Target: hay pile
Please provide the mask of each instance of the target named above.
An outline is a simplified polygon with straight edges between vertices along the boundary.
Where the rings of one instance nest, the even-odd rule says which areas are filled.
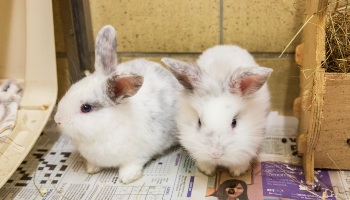
[[[327,15],[326,26],[326,60],[323,66],[326,68],[326,72],[349,73],[350,71],[350,6],[347,2],[347,4],[341,7],[336,6],[333,12],[331,12]]]

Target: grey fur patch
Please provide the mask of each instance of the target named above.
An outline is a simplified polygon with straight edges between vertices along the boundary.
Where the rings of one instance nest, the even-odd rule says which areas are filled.
[[[169,68],[172,73],[180,83],[182,85],[183,85],[186,90],[192,93],[193,93],[194,88],[196,84],[197,85],[201,78],[201,71],[199,67],[196,63],[190,62],[186,62],[174,59],[168,58],[162,58],[161,61],[165,63]]]
[[[117,56],[116,52],[117,44],[116,33],[115,29],[111,26],[108,25],[101,28],[96,39],[95,50],[95,66],[96,70],[102,69],[101,70],[102,72],[107,75],[113,72],[114,68],[114,67],[117,63]]]
[[[179,73],[176,71],[172,69],[170,69],[171,71],[179,82],[180,82],[180,84],[184,86],[185,89],[191,92],[192,92],[194,88],[193,87],[192,83],[189,78],[189,77],[184,74]]]

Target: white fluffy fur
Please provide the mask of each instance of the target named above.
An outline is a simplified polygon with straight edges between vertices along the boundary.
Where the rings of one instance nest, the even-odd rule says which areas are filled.
[[[183,93],[178,119],[179,135],[180,142],[195,160],[198,167],[201,171],[208,175],[213,174],[217,166],[223,166],[228,168],[231,174],[238,176],[245,172],[250,166],[252,159],[256,157],[264,135],[266,118],[270,105],[269,101],[270,97],[266,83],[254,94],[244,95],[230,92],[230,78],[240,77],[245,68],[253,69],[253,72],[262,73],[268,77],[272,70],[261,67],[256,63],[251,55],[245,50],[237,46],[230,45],[216,46],[205,51],[200,57],[197,62],[200,72],[198,77],[190,78],[194,87],[192,91]],[[179,72],[180,64],[173,60],[162,59],[164,62],[175,71]],[[237,121],[237,126],[232,129],[231,124],[234,117]],[[194,65],[192,69],[182,70],[190,74],[196,74],[188,71],[197,70]],[[201,127],[199,124],[199,118],[201,122]]]
[[[176,92],[180,87],[177,81],[170,72],[157,63],[141,59],[118,64],[115,73],[121,76],[136,75],[144,77],[143,84],[135,95],[121,100],[120,102],[115,103],[111,101],[106,94],[105,89],[108,76],[106,72],[111,67],[115,67],[111,62],[109,67],[95,66],[98,70],[73,85],[59,102],[55,120],[64,134],[70,136],[81,155],[87,160],[86,166],[88,173],[95,173],[106,167],[119,167],[119,179],[124,183],[129,183],[141,177],[144,165],[151,159],[176,143],[176,139],[175,135],[177,131],[175,120],[175,115],[177,108]],[[93,105],[93,109],[88,113],[81,112],[80,106],[86,103]],[[113,28],[106,26],[102,31]]]

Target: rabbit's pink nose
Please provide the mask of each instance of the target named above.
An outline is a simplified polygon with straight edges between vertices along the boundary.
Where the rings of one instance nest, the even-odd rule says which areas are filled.
[[[59,125],[61,122],[60,117],[56,114],[54,117],[54,121]]]
[[[223,153],[221,152],[223,151],[213,150],[213,151],[209,153],[211,154],[209,154],[212,158],[217,159],[221,157]]]

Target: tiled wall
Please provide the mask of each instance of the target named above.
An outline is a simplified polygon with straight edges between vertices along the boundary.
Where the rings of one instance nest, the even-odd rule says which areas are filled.
[[[144,57],[158,61],[162,56],[181,58],[195,58],[204,50],[212,46],[220,44],[237,44],[252,52],[259,64],[275,69],[269,81],[272,97],[272,108],[283,114],[291,115],[292,104],[299,91],[299,69],[294,61],[294,53],[296,45],[300,43],[300,37],[296,38],[287,49],[286,53],[281,58],[277,58],[303,24],[304,1],[293,0],[178,0],[89,0],[92,32],[94,38],[101,27],[106,24],[112,24],[118,31],[118,56],[121,61],[132,59],[136,57]],[[57,49],[63,48],[61,43],[63,40],[59,34],[56,40]],[[59,30],[59,19],[57,25]]]
[[[302,24],[303,1],[295,0],[256,0],[252,1],[240,0],[147,0],[140,1],[136,0],[122,0],[116,1],[102,0],[98,1],[94,0],[90,0],[90,6],[91,10],[93,35],[95,36],[100,28],[106,24],[111,24],[117,29],[119,38],[118,42],[119,46],[118,52],[201,52],[205,49],[214,45],[222,43],[234,43],[243,46],[252,52],[281,52]],[[300,41],[299,37],[287,50],[294,51],[296,44]]]

